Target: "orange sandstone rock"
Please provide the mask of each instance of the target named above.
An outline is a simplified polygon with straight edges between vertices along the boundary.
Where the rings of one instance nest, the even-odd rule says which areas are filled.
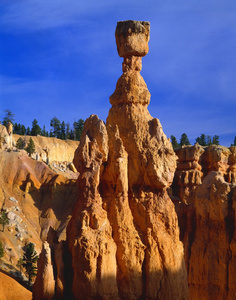
[[[53,299],[55,292],[55,282],[54,278],[52,262],[51,257],[51,250],[48,243],[44,242],[42,251],[39,258],[38,263],[38,270],[36,280],[33,287],[34,291],[33,292],[33,299],[35,300],[48,299]]]
[[[148,52],[149,26],[148,22],[127,21],[117,23],[116,37],[119,55],[124,56],[123,73],[117,83],[116,89],[110,99],[112,105],[105,125],[95,114],[86,120],[80,143],[73,162],[79,173],[77,184],[78,188],[78,199],[73,211],[72,217],[67,227],[67,237],[65,247],[54,245],[55,253],[55,268],[57,276],[56,298],[95,299],[151,299],[176,299],[188,299],[187,275],[184,261],[183,246],[179,239],[179,230],[177,217],[174,206],[167,192],[173,180],[177,158],[169,141],[164,134],[159,120],[151,117],[147,108],[150,101],[150,94],[140,72],[142,66],[140,58]],[[64,259],[62,264],[60,258]]]
[[[143,23],[129,21],[126,23],[118,23],[116,34],[119,56],[125,56],[123,64],[123,74],[117,83],[116,89],[110,100],[112,106],[110,110],[106,125],[94,115],[86,120],[80,145],[76,152],[74,162],[80,175],[78,179],[79,197],[70,222],[67,229],[67,241],[72,259],[73,279],[72,290],[76,299],[138,299],[142,298],[155,299],[188,299],[186,271],[184,261],[182,244],[179,240],[178,222],[174,206],[167,193],[167,189],[172,183],[176,166],[176,156],[169,141],[164,134],[159,120],[151,117],[147,109],[150,99],[150,94],[143,79],[140,74],[141,66],[141,58],[147,51],[147,42],[149,38],[149,33]],[[144,50],[137,49],[136,44],[139,38],[145,42]]]
[[[0,271],[0,299],[3,300],[16,300],[21,299],[28,300],[32,299],[32,293],[17,282],[17,281],[5,274]]]
[[[235,214],[236,192],[235,177],[236,147],[232,147],[228,148],[215,145],[208,147],[204,147],[196,146],[179,149],[176,152],[179,158],[174,184],[172,188],[181,231],[181,240],[183,241],[185,250],[185,259],[188,272],[189,290],[190,299],[227,299],[235,299],[236,295],[235,273],[236,241],[236,218]],[[197,181],[190,180],[189,172],[196,173],[200,172],[201,176],[201,180]],[[180,202],[176,201],[178,198]]]

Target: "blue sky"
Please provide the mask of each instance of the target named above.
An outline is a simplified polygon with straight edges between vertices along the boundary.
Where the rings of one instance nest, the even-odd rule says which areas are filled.
[[[172,133],[179,140],[182,133],[186,132],[192,144],[201,133],[208,135],[219,135],[221,145],[230,146],[236,134],[236,0],[230,0],[125,0],[95,0],[80,1],[76,0],[0,0],[0,121],[4,116],[4,110],[9,109],[15,114],[15,121],[30,127],[35,117],[41,127],[45,124],[49,131],[50,120],[55,116],[71,124],[80,118],[86,119],[92,114],[96,114],[105,121],[110,107],[109,96],[114,92],[116,83],[122,72],[122,60],[117,53],[114,34],[117,21],[132,19],[151,22],[149,53],[143,59],[143,68],[141,73],[145,80],[151,95],[149,110],[152,116],[160,119],[164,131],[169,138]]]

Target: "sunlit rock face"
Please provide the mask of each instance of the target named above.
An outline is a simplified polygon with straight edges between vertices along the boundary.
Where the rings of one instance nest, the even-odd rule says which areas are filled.
[[[188,299],[187,277],[184,259],[183,246],[179,239],[179,230],[177,217],[174,206],[167,192],[173,180],[177,158],[169,141],[164,134],[159,120],[152,118],[148,111],[147,107],[150,101],[150,94],[140,72],[142,66],[141,57],[147,54],[150,26],[149,22],[127,21],[117,23],[116,38],[119,55],[124,58],[122,75],[118,80],[115,92],[110,98],[111,108],[105,125],[95,114],[86,120],[80,144],[75,154],[74,163],[80,175],[77,182],[79,196],[67,229],[67,244],[68,250],[63,253],[67,258],[67,268],[69,281],[59,291],[67,297],[68,290],[72,291],[73,297],[79,299]]]
[[[186,147],[176,150],[179,159],[174,181],[172,188],[177,210],[181,232],[181,238],[184,244],[186,265],[188,268],[189,296],[191,300],[204,299],[235,299],[236,295],[235,267],[236,247],[236,180],[236,147],[227,148],[222,146],[214,145],[207,147],[203,147],[197,144],[194,146]]]
[[[188,299],[186,272],[183,257],[183,247],[179,239],[179,230],[174,207],[166,191],[172,182],[176,165],[176,157],[158,119],[153,119],[148,112],[147,106],[150,101],[150,94],[140,73],[142,65],[141,59],[148,51],[149,30],[150,26],[148,22],[127,21],[117,23],[116,38],[119,56],[124,57],[123,72],[117,83],[116,89],[110,99],[112,105],[107,120],[106,125],[95,116],[91,116],[86,122],[81,142],[75,160],[80,176],[78,180],[79,198],[67,232],[67,238],[72,256],[73,280],[73,292],[77,299],[84,299],[100,297],[104,299],[137,299],[141,298],[156,299]]]

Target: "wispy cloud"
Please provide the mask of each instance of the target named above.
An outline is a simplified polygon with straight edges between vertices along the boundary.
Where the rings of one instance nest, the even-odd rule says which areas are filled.
[[[69,1],[61,0],[50,0],[46,1],[42,0],[15,0],[8,2],[5,1],[2,5],[3,12],[2,13],[1,24],[5,26],[6,29],[17,28],[18,30],[23,29],[28,31],[48,29],[63,26],[68,26],[74,24],[80,24],[88,21],[87,17],[90,15],[103,11],[103,12],[113,4],[109,1],[97,1],[93,0],[81,1],[67,0]]]

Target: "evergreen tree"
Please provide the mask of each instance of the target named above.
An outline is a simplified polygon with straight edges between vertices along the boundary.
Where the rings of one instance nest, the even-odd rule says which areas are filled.
[[[26,129],[24,125],[21,125],[19,133],[21,135],[25,135],[26,133]]]
[[[15,116],[11,111],[7,109],[7,110],[4,111],[5,115],[4,120],[3,118],[3,123],[1,123],[5,126],[7,126],[7,125],[10,121],[13,125],[14,123],[14,116]]]
[[[83,119],[79,119],[78,122],[74,122],[73,124],[74,128],[74,139],[80,141],[83,129],[84,124],[84,120]]]
[[[234,142],[233,146],[236,146],[236,137],[235,135]]]
[[[73,130],[70,130],[70,135],[69,139],[74,140],[75,139],[75,135]]]
[[[206,138],[206,145],[209,146],[212,144],[211,136],[209,135],[207,135]]]
[[[4,255],[4,251],[3,246],[1,240],[0,243],[0,257],[1,259]]]
[[[30,128],[28,126],[26,130],[26,135],[28,135],[28,137],[31,133]]]
[[[196,139],[196,141],[199,145],[206,146],[207,145],[206,138],[205,134],[201,134],[199,138],[198,136]]]
[[[31,158],[31,156],[35,151],[35,145],[32,138],[30,136],[29,142],[26,148],[25,149],[29,155]]]
[[[7,216],[7,213],[5,209],[2,209],[0,219],[0,224],[2,224],[2,230],[4,233],[5,225],[9,224],[9,220]]]
[[[179,147],[179,145],[175,136],[171,135],[171,142],[174,150],[175,149]]]
[[[37,269],[36,265],[38,258],[38,256],[34,248],[34,244],[33,243],[29,243],[26,247],[23,256],[23,264],[22,264],[25,269],[28,276],[28,282],[29,286],[32,280],[34,276],[35,277],[37,273]]]
[[[34,136],[40,135],[41,133],[41,129],[39,125],[38,126],[38,122],[35,118],[32,123],[31,135]]]
[[[214,135],[212,140],[212,144],[219,145],[219,136],[218,135]]]
[[[20,137],[17,141],[16,144],[16,148],[19,149],[24,149],[25,145],[25,141]]]
[[[14,123],[13,128],[13,133],[15,134],[19,134],[19,127],[20,123],[19,125],[16,123]]]
[[[53,135],[53,137],[55,137],[60,138],[61,134],[61,123],[59,119],[55,117],[52,120],[51,118],[50,125],[53,129],[52,131]]]
[[[190,145],[190,143],[186,133],[184,133],[181,135],[180,142],[180,146],[186,145]]]
[[[68,122],[66,125],[66,139],[70,139],[70,125]]]
[[[46,136],[46,128],[44,124],[42,131],[41,130],[41,134],[42,136]]]
[[[22,273],[22,269],[24,262],[22,258],[19,258],[19,259],[16,265],[20,270],[20,273]]]
[[[62,121],[61,126],[61,131],[60,129],[61,133],[60,138],[63,140],[67,139],[66,138],[66,126],[64,121]]]
[[[200,146],[201,145],[201,141],[200,137],[197,137],[196,140],[196,144],[197,142]]]

